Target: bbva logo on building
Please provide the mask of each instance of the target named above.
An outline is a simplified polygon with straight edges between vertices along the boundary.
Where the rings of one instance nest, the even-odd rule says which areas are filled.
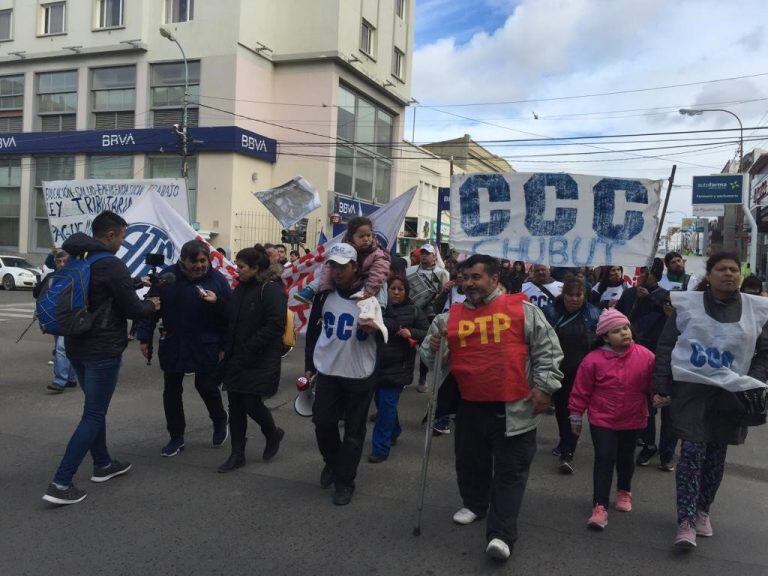
[[[136,144],[132,133],[129,133],[125,135],[119,134],[102,134],[102,147],[107,147],[132,145]]]
[[[12,136],[8,137],[0,137],[0,150],[3,149],[16,148],[17,144],[16,145],[15,137]]]
[[[244,134],[243,134],[241,138],[241,147],[253,151],[262,152],[267,153],[268,152],[265,140]]]
[[[142,277],[149,273],[150,267],[145,264],[145,258],[148,253],[162,254],[166,262],[173,262],[175,255],[175,247],[167,231],[153,224],[145,223],[135,223],[127,227],[125,239],[117,255],[126,265],[132,277]]]

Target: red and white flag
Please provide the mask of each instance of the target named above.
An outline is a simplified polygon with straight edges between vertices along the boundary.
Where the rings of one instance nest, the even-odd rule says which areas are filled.
[[[320,245],[312,252],[303,256],[295,262],[287,265],[282,275],[283,282],[289,297],[289,309],[293,311],[296,317],[296,331],[304,331],[309,318],[310,306],[295,299],[295,294],[311,282],[326,260],[327,251],[334,245],[342,241],[344,232],[325,243]],[[390,250],[396,241],[409,207],[416,193],[416,187],[413,187],[373,213],[369,216],[374,226],[374,234],[380,246],[386,250]]]

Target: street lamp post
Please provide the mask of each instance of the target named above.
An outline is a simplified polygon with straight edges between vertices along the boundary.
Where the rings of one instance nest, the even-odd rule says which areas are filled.
[[[743,188],[747,192],[742,194],[742,206],[745,218],[748,220],[751,230],[751,240],[749,246],[749,264],[753,273],[756,272],[757,258],[757,224],[751,211],[749,193],[749,178],[743,179]],[[739,172],[741,174],[744,154],[743,141],[743,125],[739,116],[731,111],[724,109],[680,109],[679,113],[683,115],[695,116],[703,114],[705,112],[720,112],[728,114],[734,117],[738,122],[740,131],[739,144]]]
[[[679,113],[682,115],[694,116],[701,115],[705,112],[719,112],[726,113],[734,117],[738,123],[740,131],[739,146],[739,172],[741,172],[741,165],[743,161],[744,150],[743,145],[743,125],[738,115],[726,109],[687,109],[679,109]]]
[[[180,128],[179,133],[182,139],[182,176],[185,180],[188,175],[188,138],[187,136],[188,122],[189,85],[188,62],[184,51],[181,45],[171,32],[165,28],[160,27],[159,30],[161,36],[175,43],[178,47],[182,56],[184,67],[184,87],[182,117],[182,124]]]

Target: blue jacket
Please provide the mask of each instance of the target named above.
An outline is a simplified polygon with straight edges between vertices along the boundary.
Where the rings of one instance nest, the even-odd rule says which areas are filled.
[[[175,283],[160,285],[159,290],[161,309],[153,319],[139,322],[136,336],[141,343],[151,342],[158,319],[162,321],[162,330],[159,341],[157,354],[161,368],[164,372],[199,373],[210,373],[216,370],[221,342],[227,331],[231,290],[224,276],[212,268],[200,279],[193,281],[176,264],[165,269],[162,273],[173,272],[176,277]],[[217,303],[211,304],[201,299],[197,286],[213,291],[217,297]]]

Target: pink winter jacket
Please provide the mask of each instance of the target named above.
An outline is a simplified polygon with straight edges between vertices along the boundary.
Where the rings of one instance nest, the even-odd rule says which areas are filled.
[[[362,252],[358,248],[358,263],[360,267],[360,273],[365,279],[365,284],[364,289],[367,294],[375,297],[388,278],[390,270],[390,255],[378,246],[378,244],[375,239],[373,244],[367,251]],[[331,290],[333,286],[329,267],[324,265],[321,271],[319,289],[321,291]]]
[[[618,354],[608,348],[600,348],[589,353],[584,359],[578,369],[569,401],[569,414],[581,416],[586,409],[590,424],[614,430],[634,430],[645,429],[649,412],[647,402],[652,392],[652,377],[655,355],[646,348],[633,342],[624,353]]]

